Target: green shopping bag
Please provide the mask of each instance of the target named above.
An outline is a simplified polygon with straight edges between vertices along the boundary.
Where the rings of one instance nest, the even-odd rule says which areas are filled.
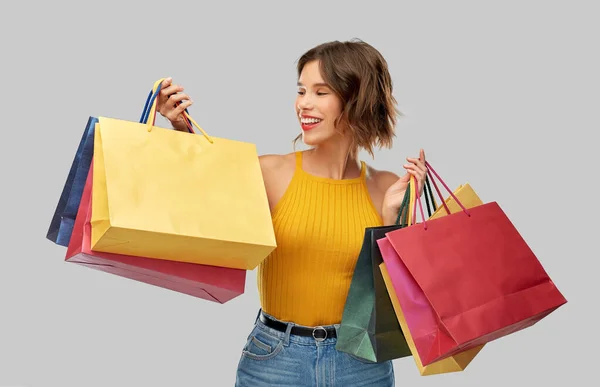
[[[406,226],[408,222],[410,187],[410,182],[399,210],[397,221],[395,225],[372,227],[366,228],[362,247],[357,261],[338,332],[336,349],[368,361],[379,362],[411,356],[411,352],[400,326],[379,267],[383,260],[376,241],[385,237],[386,233]],[[426,199],[428,194],[434,197],[427,183],[424,188]],[[429,204],[427,210],[432,212]],[[433,207],[437,206],[432,199]]]

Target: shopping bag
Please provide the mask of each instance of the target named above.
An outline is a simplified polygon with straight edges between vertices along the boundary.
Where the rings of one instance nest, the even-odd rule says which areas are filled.
[[[46,238],[60,245],[67,247],[71,236],[76,215],[77,214],[83,190],[90,166],[93,154],[94,146],[94,131],[98,118],[90,116],[87,122],[64,186],[49,227]],[[150,113],[152,98],[159,84],[155,84],[148,96],[139,122],[146,123]]]
[[[398,218],[395,225],[371,227],[366,228],[363,243],[354,270],[337,336],[336,349],[366,360],[374,362],[381,362],[412,355],[396,317],[378,265],[383,261],[375,240],[384,237],[386,232],[403,227],[401,216],[408,207],[409,188],[407,189],[402,203],[398,212]]]
[[[49,226],[46,238],[60,246],[67,247],[69,243],[80,202],[83,190],[93,154],[93,148],[94,128],[98,118],[89,116],[88,120],[76,152],[59,200]]]
[[[66,261],[126,278],[218,303],[225,303],[242,294],[245,286],[246,271],[239,269],[234,269],[188,263],[122,255],[92,251],[90,247],[90,232],[92,179],[93,165],[90,169],[81,200],[81,204],[77,214],[72,236],[65,258]]]
[[[384,262],[380,267],[385,284],[398,320],[419,371],[422,376],[463,371],[481,350],[485,344],[475,347],[424,366],[421,361],[412,336],[412,331],[423,330],[429,332],[437,327],[435,317],[431,312],[431,308],[418,309],[414,307],[408,311],[416,310],[418,313],[411,313],[411,326],[409,327],[398,298],[397,292],[404,298],[409,297],[408,306],[417,305],[427,305],[427,300],[422,293],[418,292],[418,288],[411,277],[406,275],[406,270],[402,271],[403,267],[397,267],[401,264],[397,255],[385,237],[377,240]],[[455,190],[454,194],[470,207],[481,204],[480,200],[468,183]],[[433,213],[429,211],[429,220],[448,214],[444,209],[454,210],[457,205],[451,196],[444,203],[445,207],[439,207]],[[390,275],[385,262],[389,263],[391,270],[394,274],[398,287],[394,288]],[[407,226],[412,225],[413,211],[409,210]],[[415,193],[412,189],[410,198],[414,201]]]
[[[264,183],[255,144],[210,136],[186,113],[186,118],[203,134],[187,133],[153,126],[156,104],[154,100],[147,124],[99,116],[94,139],[94,166],[91,229],[91,249],[97,251],[225,267],[252,270],[276,248],[276,240]],[[155,95],[161,90],[158,86]]]
[[[379,266],[383,261],[379,248],[376,241],[384,237],[387,232],[407,226],[409,218],[409,198],[414,197],[414,183],[409,183],[402,202],[400,206],[395,224],[390,226],[383,226],[366,228],[362,247],[355,268],[338,333],[336,348],[340,351],[350,353],[360,358],[375,362],[380,362],[405,357],[411,355],[386,288]],[[428,212],[430,216],[437,206],[427,177],[424,189]]]
[[[397,254],[396,265],[403,273],[394,272],[389,255],[384,254],[384,261],[389,272],[422,364],[426,365],[530,327],[567,302],[548,275],[537,258],[497,202],[491,202],[467,208],[447,186],[428,162],[428,171],[437,177],[462,210],[444,216],[387,233],[385,238]],[[421,199],[417,197],[414,206],[415,214],[417,202],[424,220]],[[450,212],[448,207],[442,199],[444,210]],[[378,241],[381,249],[386,245]]]
[[[389,295],[398,320],[416,364],[421,376],[425,376],[439,374],[464,371],[471,362],[484,346],[484,344],[478,346],[452,356],[448,357],[425,366],[421,362],[418,354],[404,315],[401,308],[388,271],[384,262],[382,262],[379,267],[387,290]]]

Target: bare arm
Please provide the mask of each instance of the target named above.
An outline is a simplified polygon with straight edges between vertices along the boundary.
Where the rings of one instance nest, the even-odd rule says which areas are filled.
[[[402,185],[398,183],[401,179],[397,174],[387,171],[378,171],[375,177],[378,188],[383,194],[383,200],[381,208],[381,212],[384,225],[394,225],[398,216],[399,205],[404,197],[407,185],[407,184]]]

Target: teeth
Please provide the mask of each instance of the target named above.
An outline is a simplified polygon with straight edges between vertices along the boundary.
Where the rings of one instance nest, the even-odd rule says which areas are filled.
[[[304,124],[308,124],[317,123],[322,121],[321,119],[313,118],[301,118],[301,122]]]

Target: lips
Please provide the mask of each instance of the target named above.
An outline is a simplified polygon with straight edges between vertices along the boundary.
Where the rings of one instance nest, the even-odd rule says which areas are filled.
[[[322,121],[322,119],[316,117],[308,116],[303,116],[305,115],[301,116],[301,126],[304,131],[308,131],[313,129],[319,125]]]

